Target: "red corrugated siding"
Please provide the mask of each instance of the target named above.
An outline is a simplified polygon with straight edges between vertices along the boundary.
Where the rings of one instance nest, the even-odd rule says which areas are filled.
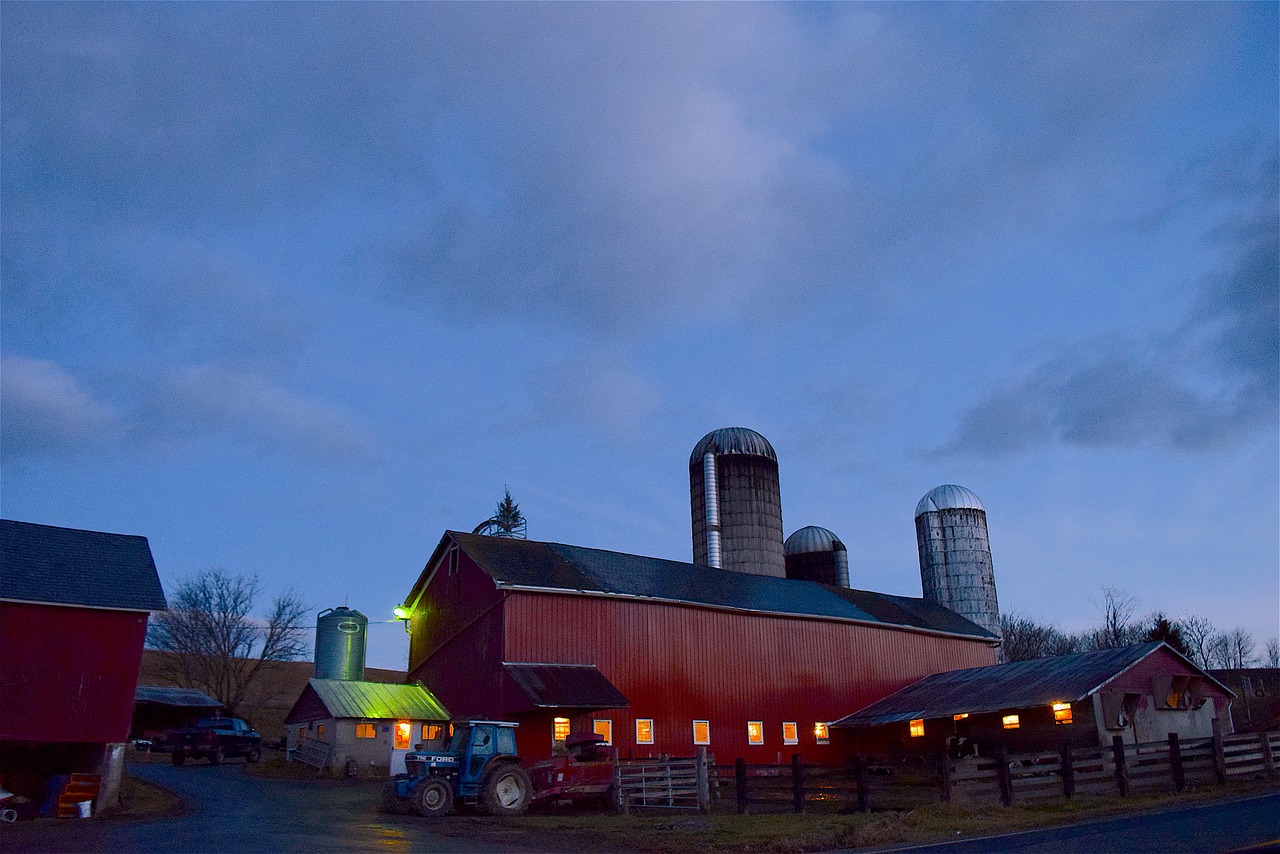
[[[808,761],[839,761],[841,747],[814,744],[813,723],[837,719],[927,674],[994,663],[994,649],[985,643],[848,623],[725,612],[663,604],[578,596],[510,593],[505,609],[504,660],[594,664],[630,699],[630,708],[584,716],[612,719],[616,744],[625,756],[667,753],[686,755],[692,751],[691,721],[702,718],[711,721],[711,751],[726,760],[742,755],[752,762],[770,762],[800,751]],[[637,717],[654,719],[655,745],[635,746],[634,722]],[[763,720],[766,742],[761,746],[747,745],[747,721]],[[783,745],[781,734],[783,721],[797,721],[800,731],[800,745]],[[539,734],[522,732],[522,747],[550,741]]]
[[[1176,656],[1163,648],[1159,648],[1106,685],[1105,691],[1134,692],[1142,695],[1141,704],[1145,709],[1153,700],[1152,696],[1154,681],[1157,676],[1173,674],[1184,675],[1194,675],[1201,672],[1189,667]],[[1229,723],[1228,707],[1230,698],[1212,683],[1206,682],[1204,686],[1204,693],[1212,698],[1219,716],[1225,723]]]
[[[146,613],[0,602],[0,739],[16,741],[112,743],[127,740],[147,621]]]

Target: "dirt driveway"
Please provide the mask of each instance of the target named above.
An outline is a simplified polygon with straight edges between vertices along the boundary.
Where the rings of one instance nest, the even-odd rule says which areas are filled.
[[[434,832],[430,823],[418,817],[378,813],[382,783],[338,780],[305,781],[261,779],[244,774],[240,763],[212,766],[201,763],[182,767],[154,764],[129,766],[131,774],[177,793],[191,810],[182,817],[145,821],[103,819],[47,821],[4,825],[0,830],[0,849],[7,852],[76,852],[110,854],[125,852],[172,852],[176,854],[204,854],[208,852],[343,852],[378,850],[388,852],[526,852],[544,850],[495,840],[491,834],[482,839]],[[465,833],[465,824],[450,820],[450,830]]]

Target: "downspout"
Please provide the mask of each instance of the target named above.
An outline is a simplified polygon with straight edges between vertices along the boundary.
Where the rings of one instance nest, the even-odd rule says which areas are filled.
[[[722,564],[721,555],[720,528],[718,505],[718,493],[716,463],[714,451],[708,451],[703,458],[704,480],[704,502],[706,511],[707,545],[707,561],[709,566],[720,569]]]

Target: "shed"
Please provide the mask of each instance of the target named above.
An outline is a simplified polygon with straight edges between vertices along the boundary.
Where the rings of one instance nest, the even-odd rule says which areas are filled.
[[[135,691],[134,714],[130,734],[131,739],[150,739],[167,729],[181,726],[202,718],[219,714],[224,707],[217,700],[198,690],[163,686],[138,686]]]
[[[148,614],[167,607],[146,537],[66,528],[0,519],[0,717],[0,787],[42,801],[46,781],[56,774],[87,773],[101,776],[100,801],[113,802],[123,764],[123,751],[129,732]]]
[[[1183,738],[1212,736],[1213,719],[1220,719],[1224,731],[1230,731],[1229,707],[1232,691],[1163,642],[1158,642],[939,673],[926,677],[831,724],[832,730],[851,733],[858,751],[878,755],[909,755],[949,750],[955,755],[977,754],[1001,744],[1014,751],[1093,746],[1108,745],[1117,734],[1128,743],[1159,741],[1176,732]]]
[[[431,692],[418,683],[400,685],[375,682],[311,678],[285,718],[288,758],[340,773],[377,776],[405,773],[404,755],[412,749],[445,748],[449,737],[449,713]]]

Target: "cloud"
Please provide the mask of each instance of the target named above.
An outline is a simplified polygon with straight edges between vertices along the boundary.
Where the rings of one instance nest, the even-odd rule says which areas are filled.
[[[645,420],[658,409],[662,401],[660,394],[649,380],[637,372],[624,355],[610,348],[599,348],[554,362],[539,371],[532,390],[533,400],[529,423],[557,425],[574,424],[602,432],[617,441],[634,440],[642,434]]]
[[[1193,453],[1210,452],[1276,430],[1280,396],[1280,236],[1277,232],[1277,153],[1274,141],[1265,145],[1258,170],[1241,163],[1237,167],[1258,175],[1260,181],[1246,186],[1208,182],[1220,203],[1233,203],[1233,211],[1207,237],[1221,246],[1225,257],[1218,269],[1194,282],[1195,294],[1191,307],[1173,330],[1147,330],[1144,338],[1119,339],[1112,333],[1077,342],[1026,372],[1023,377],[983,397],[962,414],[955,436],[930,455],[996,457],[1052,443],[1094,448],[1152,446]]]
[[[5,462],[31,457],[64,457],[86,453],[112,443],[119,437],[121,426],[120,416],[112,407],[98,400],[61,366],[51,361],[9,356],[0,361],[0,416],[3,456]]]
[[[374,447],[371,438],[349,418],[328,406],[273,385],[261,376],[210,366],[191,367],[164,378],[151,389],[140,410],[135,426],[139,438],[147,442],[180,443],[213,436],[235,439],[251,447],[309,463],[341,465],[368,461]]]

